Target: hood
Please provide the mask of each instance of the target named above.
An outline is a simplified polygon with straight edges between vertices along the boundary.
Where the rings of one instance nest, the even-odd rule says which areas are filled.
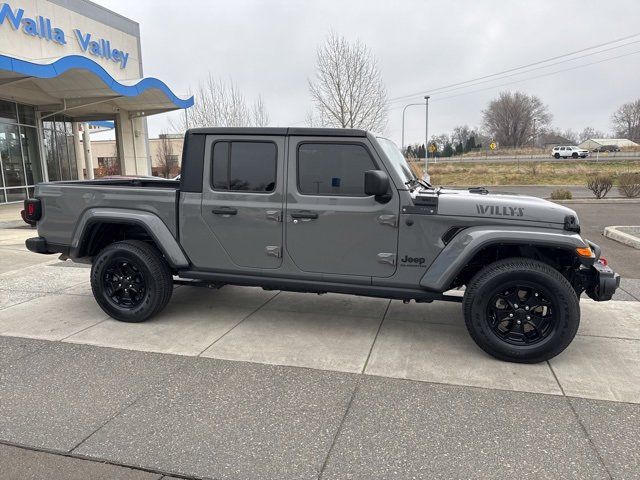
[[[564,206],[536,197],[514,194],[497,192],[493,193],[478,193],[468,190],[440,189],[438,200],[438,213],[444,215],[480,217],[487,218],[497,218],[505,220],[532,221],[564,225],[567,218],[573,216],[577,225],[579,220],[575,211]]]

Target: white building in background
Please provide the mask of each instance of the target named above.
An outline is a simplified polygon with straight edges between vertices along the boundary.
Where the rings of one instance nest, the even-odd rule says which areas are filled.
[[[32,193],[34,184],[43,181],[78,179],[93,173],[91,149],[84,151],[80,139],[89,122],[113,122],[115,127],[115,151],[118,173],[129,175],[151,175],[152,156],[149,150],[146,117],[152,115],[192,106],[194,98],[180,99],[161,80],[143,77],[139,24],[87,0],[12,0],[0,3],[0,203],[22,200]]]
[[[606,146],[610,146],[614,145],[620,148],[640,147],[640,145],[637,143],[627,139],[588,139],[578,145],[581,148],[590,150],[594,150],[601,147]]]

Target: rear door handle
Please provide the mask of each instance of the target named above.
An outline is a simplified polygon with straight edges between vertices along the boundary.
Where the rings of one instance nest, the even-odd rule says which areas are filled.
[[[228,207],[221,207],[217,208],[214,208],[211,212],[217,215],[236,215],[238,212],[236,208]]]
[[[309,212],[301,211],[299,212],[295,212],[291,213],[291,217],[294,219],[318,219],[319,216],[317,212]]]

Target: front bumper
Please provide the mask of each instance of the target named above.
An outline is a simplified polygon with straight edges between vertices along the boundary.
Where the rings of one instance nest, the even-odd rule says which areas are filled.
[[[596,261],[593,266],[590,267],[590,270],[587,276],[587,283],[585,291],[590,298],[596,301],[606,301],[611,300],[616,290],[619,286],[621,277],[608,266]]]
[[[589,297],[596,301],[610,301],[620,284],[620,275],[614,272],[611,268],[600,261],[601,253],[601,248],[593,242],[585,240],[594,253],[594,257],[586,264],[583,263],[585,270],[583,274],[585,291]]]

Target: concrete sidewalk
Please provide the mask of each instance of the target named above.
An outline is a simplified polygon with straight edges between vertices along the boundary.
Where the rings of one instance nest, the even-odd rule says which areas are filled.
[[[178,287],[166,311],[142,325],[112,321],[97,306],[91,294],[88,267],[25,252],[23,241],[34,233],[28,229],[0,229],[0,478],[91,478],[154,479],[170,476],[219,479],[524,478],[640,478],[640,280],[624,278],[618,300],[601,304],[583,299],[581,328],[571,347],[550,362],[531,366],[499,362],[479,350],[467,335],[458,303],[406,304],[395,301],[344,296],[268,292],[253,288],[225,287],[218,291]]]
[[[165,474],[196,478],[246,479],[443,478],[637,478],[640,467],[640,452],[637,434],[640,423],[639,404],[587,400],[563,395],[549,395],[428,383],[299,368],[166,355],[0,336],[1,407],[0,442],[40,451],[142,469],[116,478],[157,478]],[[6,447],[0,450],[0,471],[23,471]]]

